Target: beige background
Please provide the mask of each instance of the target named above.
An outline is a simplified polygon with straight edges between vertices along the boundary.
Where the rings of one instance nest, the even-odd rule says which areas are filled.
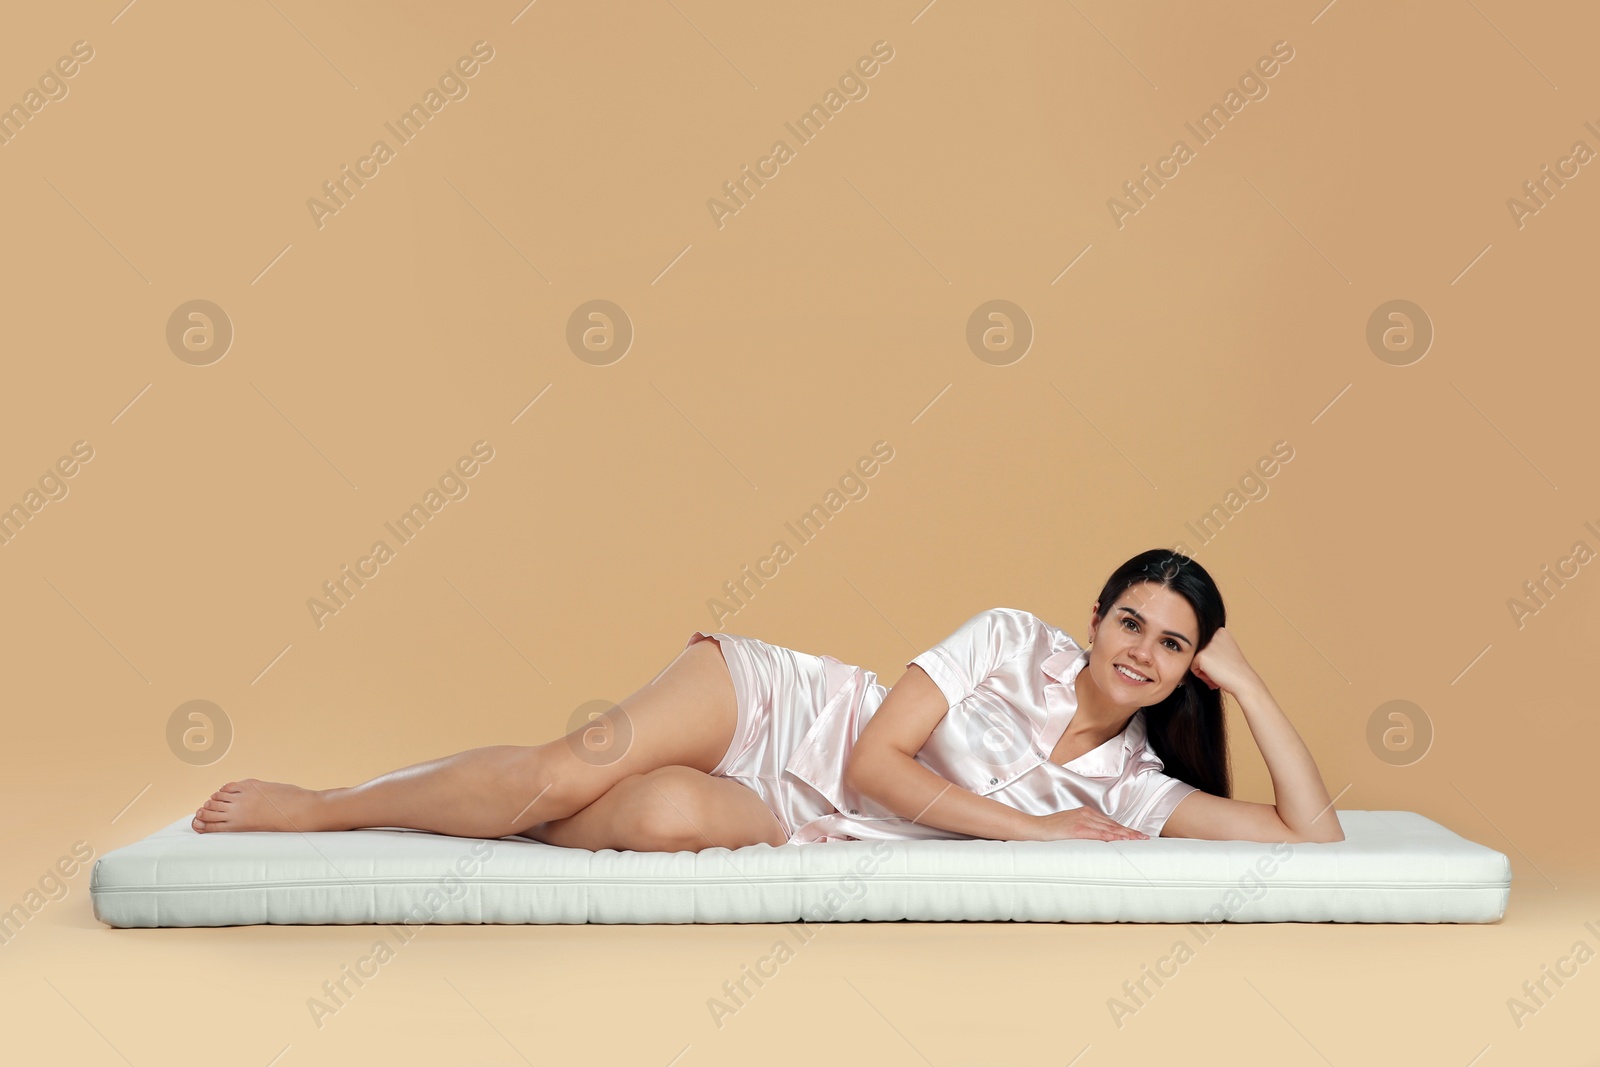
[[[813,1063],[830,1048],[857,1062],[956,1065],[1185,1062],[1577,1064],[1592,1041],[1600,965],[1588,963],[1518,1028],[1506,1001],[1581,943],[1600,951],[1593,790],[1593,670],[1599,579],[1586,566],[1519,627],[1507,603],[1600,526],[1592,452],[1594,243],[1600,191],[1588,165],[1519,228],[1506,202],[1600,126],[1594,12],[1578,3],[1116,5],[1108,3],[743,5],[706,0],[597,4],[166,3],[113,1],[9,9],[0,42],[0,103],[19,102],[78,40],[94,54],[0,151],[6,417],[0,421],[0,504],[19,503],[79,440],[94,454],[0,551],[6,665],[1,907],[20,901],[77,841],[101,855],[171,823],[228,778],[255,776],[329,787],[469,746],[550,740],[584,701],[623,697],[669,663],[693,630],[719,628],[868,666],[892,685],[906,661],[983,607],[1023,606],[1083,638],[1091,601],[1109,571],[1138,550],[1186,544],[1220,582],[1241,644],[1311,748],[1340,809],[1411,809],[1510,856],[1516,880],[1506,919],[1491,926],[1230,925],[1120,1030],[1105,1001],[1186,933],[1181,926],[908,925],[828,926],[720,1030],[705,1003],[786,932],[779,927],[429,928],[319,1030],[305,1001],[372,946],[374,928],[110,931],[91,917],[84,869],[0,951],[1,1041],[17,1062],[216,1064],[395,1062]],[[306,605],[479,440],[494,460],[320,630]],[[479,40],[494,57],[320,229],[306,205]],[[967,348],[967,318],[992,298],[1020,305],[1036,333],[1024,358],[996,367]],[[596,367],[567,348],[568,317],[594,298],[621,306],[636,332],[625,357]],[[1391,366],[1367,345],[1368,318],[1397,298],[1420,305],[1437,333],[1423,359]],[[166,344],[169,317],[197,298],[220,305],[236,333],[223,359],[191,366]],[[167,720],[187,700],[214,701],[235,733],[220,760],[195,767],[168,747]],[[1366,741],[1373,710],[1398,698],[1416,703],[1435,733],[1423,759],[1385,762]],[[880,40],[894,54],[809,145],[784,130]],[[807,545],[785,531],[880,440],[894,455]],[[1186,130],[1281,40],[1294,54],[1209,145]],[[1196,156],[1119,229],[1106,202],[1182,137]],[[795,157],[719,229],[706,202],[782,137]],[[715,617],[707,603],[783,537],[795,556],[735,615]],[[1237,796],[1271,800],[1264,763],[1233,707]],[[1257,494],[1206,545],[1186,529],[1242,482]],[[1294,457],[1261,483],[1245,477],[1282,440]]]

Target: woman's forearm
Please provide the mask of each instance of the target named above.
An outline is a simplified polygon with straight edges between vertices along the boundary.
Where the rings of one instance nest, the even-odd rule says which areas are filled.
[[[982,838],[998,840],[1023,840],[1025,827],[1032,816],[1016,808],[957,786],[902,751],[875,751],[869,760],[862,761],[860,751],[853,754],[850,787],[900,816],[921,824]]]
[[[1332,802],[1311,753],[1263,682],[1258,681],[1235,694],[1269,771],[1279,817],[1291,831],[1311,841],[1336,841],[1343,839],[1343,832],[1332,809]]]

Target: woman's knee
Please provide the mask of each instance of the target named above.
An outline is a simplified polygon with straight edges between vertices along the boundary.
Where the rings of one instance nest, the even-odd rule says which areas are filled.
[[[530,804],[525,814],[541,822],[570,817],[587,807],[634,775],[622,775],[614,760],[595,758],[569,736],[524,749],[514,777],[514,789]]]
[[[628,776],[612,788],[622,790],[618,829],[626,839],[641,842],[637,847],[655,851],[697,851],[710,845],[705,829],[708,814],[704,809],[706,797],[700,782],[707,776],[696,769],[677,765],[669,765],[647,772]]]

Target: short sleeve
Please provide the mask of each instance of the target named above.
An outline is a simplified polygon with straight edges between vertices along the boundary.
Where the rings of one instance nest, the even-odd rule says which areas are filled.
[[[954,706],[977,689],[978,685],[1006,661],[1031,649],[1042,624],[1037,617],[1026,611],[1010,608],[992,608],[973,616],[937,645],[922,653],[907,663],[919,665],[938,686],[950,706]]]
[[[1199,791],[1197,787],[1156,770],[1140,773],[1134,780],[1139,787],[1134,791],[1133,813],[1127,820],[1112,814],[1113,819],[1154,838],[1160,836],[1164,824],[1181,801],[1192,793]]]

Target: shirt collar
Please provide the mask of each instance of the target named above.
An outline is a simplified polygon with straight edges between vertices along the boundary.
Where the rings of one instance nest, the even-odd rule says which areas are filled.
[[[1059,721],[1052,723],[1048,738],[1053,746],[1065,732],[1076,709],[1075,677],[1087,664],[1091,652],[1076,645],[1070,636],[1064,636],[1064,645],[1043,660],[1043,671],[1054,681],[1047,688],[1061,687],[1057,700],[1049,703],[1059,711]],[[1128,756],[1137,748],[1143,747],[1147,738],[1142,708],[1131,717],[1122,732],[1070,763],[1070,769],[1090,777],[1115,778],[1122,775]]]
[[[1088,657],[1088,650],[1079,648],[1070,636],[1065,636],[1063,648],[1055,651],[1043,661],[1043,668],[1046,674],[1056,681],[1070,683],[1078,671],[1086,664]]]

